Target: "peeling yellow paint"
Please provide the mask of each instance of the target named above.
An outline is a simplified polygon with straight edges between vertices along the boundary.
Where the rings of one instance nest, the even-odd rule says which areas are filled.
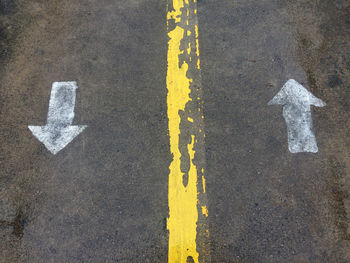
[[[191,52],[191,44],[189,43],[187,50],[187,54],[189,54],[190,56]]]
[[[193,57],[189,56],[188,63],[180,58],[185,52],[189,55],[194,51],[197,57],[197,63],[191,67],[199,69],[198,30],[197,24],[192,36],[191,31],[183,28],[179,22],[189,26],[189,18],[185,21],[180,21],[183,16],[182,12],[186,12],[185,15],[190,16],[189,8],[183,8],[189,4],[188,0],[172,0],[172,9],[168,11],[167,15],[168,23],[168,36],[169,38],[167,60],[168,64],[166,81],[168,93],[167,98],[167,103],[169,124],[170,149],[173,159],[170,166],[168,194],[169,212],[169,216],[167,222],[167,228],[169,231],[169,242],[168,259],[169,263],[186,263],[189,256],[192,257],[195,263],[199,263],[199,253],[196,245],[198,221],[199,216],[208,216],[208,211],[206,206],[199,206],[198,193],[198,180],[197,167],[193,162],[195,154],[194,145],[199,142],[195,135],[191,134],[191,142],[187,147],[190,163],[188,174],[188,182],[185,188],[183,181],[183,173],[181,170],[180,133],[181,135],[180,125],[181,119],[179,112],[185,111],[186,104],[191,102],[190,94],[191,92],[190,86],[193,80],[186,76]],[[194,37],[193,42],[197,46],[191,47],[190,41],[187,47],[181,47],[184,37]],[[202,168],[202,175],[203,191],[205,194],[205,181]],[[194,123],[194,119],[188,116],[187,119],[190,123]],[[169,20],[175,20],[175,27],[173,28],[174,22]],[[191,114],[191,109],[187,111]],[[198,12],[194,10],[195,15]],[[171,29],[169,26],[171,22]]]
[[[208,216],[208,210],[206,206],[202,206],[202,214],[206,216],[207,218]]]
[[[197,68],[200,69],[200,65],[199,50],[199,40],[198,25],[195,25],[195,30],[196,46],[196,53],[198,57],[197,64]],[[198,9],[195,9],[195,13],[196,11]]]
[[[206,183],[205,178],[206,177],[202,176],[202,181],[203,193],[206,193]]]
[[[194,135],[192,138],[192,143],[188,147],[191,163],[188,178],[188,183],[185,188],[183,184],[183,174],[180,167],[181,163],[181,154],[179,148],[180,120],[179,111],[184,110],[187,102],[190,101],[190,79],[186,76],[189,65],[185,62],[179,66],[179,57],[182,53],[180,46],[184,33],[184,29],[177,25],[173,30],[168,33],[169,39],[167,60],[168,58],[167,85],[168,93],[167,100],[169,124],[170,149],[173,156],[173,160],[170,165],[168,203],[169,201],[169,217],[167,223],[167,227],[169,231],[169,248],[168,259],[170,263],[185,262],[190,255],[196,263],[198,262],[198,255],[196,243],[196,232],[198,216],[197,205],[198,201],[197,196],[197,171],[192,162],[194,155],[193,147],[194,141]],[[168,12],[168,19],[174,19],[178,23],[181,16],[181,10],[184,6],[183,0],[174,0],[173,5],[174,11]]]

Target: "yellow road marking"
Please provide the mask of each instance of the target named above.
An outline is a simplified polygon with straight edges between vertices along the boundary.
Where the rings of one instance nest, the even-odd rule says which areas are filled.
[[[205,178],[206,177],[202,176],[202,181],[203,193],[206,193],[206,189]],[[204,170],[203,168],[203,172],[204,174]]]
[[[198,43],[198,28],[196,24],[191,33],[189,4],[194,4],[197,2],[193,0],[172,0],[168,7],[167,19],[168,27],[168,36],[169,38],[167,59],[168,63],[167,76],[167,91],[168,89],[167,101],[169,125],[170,149],[173,159],[170,165],[168,203],[169,201],[169,217],[167,221],[167,227],[169,231],[169,246],[168,257],[169,263],[186,263],[188,258],[191,257],[195,263],[198,263],[200,256],[196,242],[198,238],[197,229],[204,225],[198,226],[198,217],[203,216],[208,217],[208,211],[206,206],[199,206],[199,196],[198,181],[202,181],[202,188],[205,193],[204,168],[197,167],[194,163],[194,159],[196,154],[195,150],[198,139],[192,131],[190,137],[191,142],[185,148],[181,146],[180,138],[182,134],[181,124],[183,121],[180,112],[186,112],[186,106],[192,101],[191,92],[191,85],[197,79],[192,79],[188,76],[191,69],[199,71],[200,67]],[[184,117],[188,124],[194,127],[201,127],[199,123],[203,123],[202,114],[198,115],[200,108],[193,111],[194,116],[188,117]],[[182,156],[181,149],[187,149],[186,156],[189,160],[189,166],[187,172],[187,185],[183,180],[184,173],[181,169],[185,158]],[[204,139],[203,131],[198,128],[198,131]],[[204,229],[207,238],[209,233],[208,229]],[[198,14],[195,7],[192,14]],[[184,40],[187,40],[186,48],[184,45]],[[199,96],[195,96],[196,100],[200,100]],[[198,21],[191,19],[192,23]],[[203,210],[199,215],[199,209]],[[187,54],[187,58],[183,59]]]
[[[208,216],[208,210],[206,206],[202,206],[202,214],[206,216],[207,218]]]

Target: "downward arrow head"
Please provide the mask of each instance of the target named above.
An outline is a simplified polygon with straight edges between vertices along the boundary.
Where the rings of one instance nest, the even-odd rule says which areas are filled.
[[[268,105],[273,105],[278,104],[282,105],[291,104],[302,107],[306,107],[312,105],[319,107],[327,106],[326,105],[326,103],[316,97],[310,92],[306,89],[303,86],[293,79],[289,79],[285,84],[276,96],[270,101],[269,101]]]
[[[52,86],[47,120],[47,124],[44,126],[28,126],[36,138],[45,145],[48,150],[53,154],[56,154],[66,146],[88,126],[84,125],[76,126],[71,125],[74,118],[74,111],[77,85],[76,82],[54,82]]]
[[[45,145],[48,150],[54,155],[64,148],[78,135],[87,127],[86,125],[76,126],[57,127],[50,125],[44,126],[28,126],[28,127],[36,138]]]

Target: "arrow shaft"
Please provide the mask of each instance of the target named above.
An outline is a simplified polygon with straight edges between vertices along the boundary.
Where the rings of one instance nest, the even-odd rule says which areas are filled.
[[[76,90],[78,87],[76,82],[54,82],[52,86],[47,119],[47,124],[44,126],[28,126],[28,127],[36,138],[45,145],[48,150],[53,154],[56,154],[65,147],[88,126],[84,125],[71,125],[73,121],[76,95]]]
[[[314,134],[312,130],[312,121],[311,110],[309,106],[305,107],[302,107],[294,105],[285,105],[283,109],[283,115],[285,119],[287,125],[289,150],[293,153],[304,152],[317,152],[318,150],[316,139]]]
[[[321,100],[316,97],[295,80],[290,78],[285,84],[280,91],[268,104],[272,105],[276,104],[283,105],[283,115],[287,124],[288,134],[288,143],[290,152],[294,153],[303,152],[310,152],[317,153],[318,149],[315,136],[312,130],[311,104],[318,107],[324,107],[326,104]]]
[[[47,120],[47,125],[52,125],[56,126],[57,125],[68,126],[72,124],[74,117],[74,112],[76,96],[76,92],[77,86],[76,82],[54,82],[52,86],[51,94],[50,98],[48,115]]]

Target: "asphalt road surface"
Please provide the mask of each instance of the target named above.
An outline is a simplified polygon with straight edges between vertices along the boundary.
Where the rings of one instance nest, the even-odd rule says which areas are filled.
[[[25,262],[32,263],[64,262],[201,263],[305,262],[350,263],[350,2],[346,0],[178,0],[0,0],[0,262],[9,263]],[[75,111],[68,118],[72,123],[63,123],[59,117],[49,130],[56,135],[49,138],[56,144],[64,132],[58,131],[60,125],[88,125],[69,143],[54,155],[32,132],[27,126],[45,126],[54,95],[53,82],[76,82],[76,100],[68,104],[74,93],[62,93],[53,115],[62,117],[68,108]],[[314,106],[303,96],[303,107],[299,108],[286,99],[278,105],[267,104],[291,78],[325,103]],[[301,137],[303,146],[318,143],[315,147],[293,152],[294,137]]]

